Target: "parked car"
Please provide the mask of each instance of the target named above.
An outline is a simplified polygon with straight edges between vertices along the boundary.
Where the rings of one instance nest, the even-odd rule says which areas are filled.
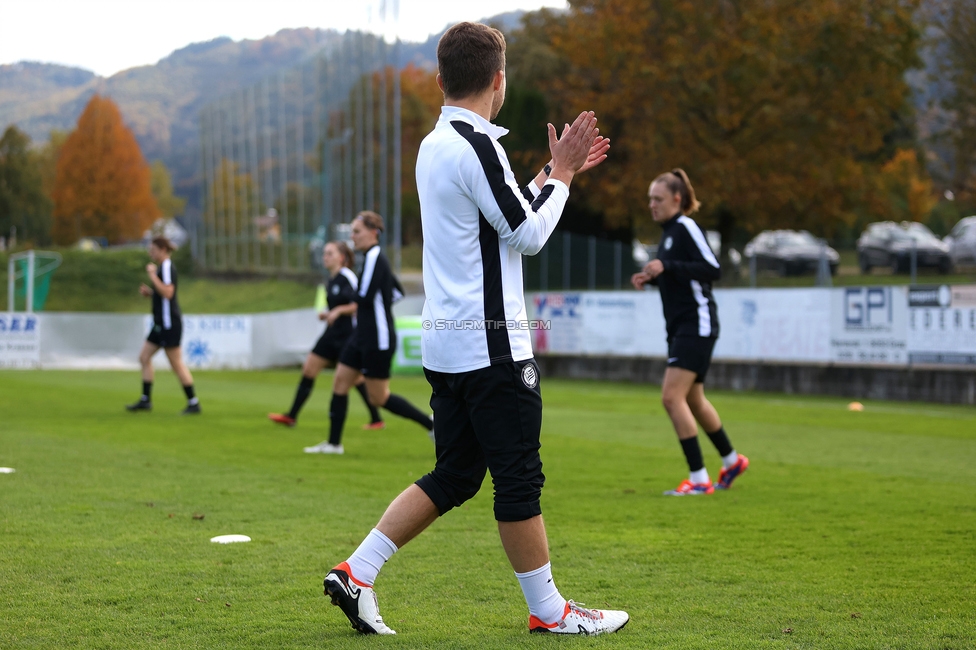
[[[755,259],[755,267],[757,271],[772,270],[783,276],[816,273],[822,255],[826,257],[832,275],[836,274],[839,264],[839,255],[836,250],[826,245],[824,241],[815,237],[807,231],[780,230],[762,232],[745,246],[744,257],[749,260]]]
[[[894,222],[879,222],[869,224],[857,241],[858,261],[862,273],[869,273],[873,267],[890,267],[893,273],[902,273],[910,271],[912,251],[915,251],[917,268],[936,268],[941,273],[948,273],[952,267],[948,245],[941,241],[926,227],[922,224],[907,222],[900,225]]]
[[[969,264],[976,264],[976,215],[964,218],[957,223],[948,236],[943,239],[944,243],[948,245],[950,258],[955,265]]]

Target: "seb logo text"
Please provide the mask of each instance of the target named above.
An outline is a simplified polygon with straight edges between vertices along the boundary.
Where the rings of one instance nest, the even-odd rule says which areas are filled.
[[[892,291],[890,287],[862,287],[858,288],[846,288],[844,294],[844,317],[845,329],[870,330],[887,330],[891,328],[893,319],[892,296]]]
[[[0,332],[20,332],[27,333],[36,331],[37,327],[37,318],[34,316],[25,316],[6,314],[0,314]]]

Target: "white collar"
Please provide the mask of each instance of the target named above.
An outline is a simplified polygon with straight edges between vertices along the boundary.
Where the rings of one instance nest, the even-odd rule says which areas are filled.
[[[442,106],[441,114],[439,121],[451,122],[450,121],[460,120],[470,124],[480,131],[496,140],[510,132],[509,130],[493,124],[476,113],[467,109],[455,106]]]

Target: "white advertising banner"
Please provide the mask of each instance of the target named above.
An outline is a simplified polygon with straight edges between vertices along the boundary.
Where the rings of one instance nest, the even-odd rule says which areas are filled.
[[[533,348],[536,354],[667,357],[667,336],[660,296],[656,290],[642,291],[531,294],[527,300],[530,319],[540,321],[540,326],[533,330]],[[829,354],[830,312],[829,289],[799,291],[787,289],[779,290],[737,289],[715,291],[719,309],[720,335],[715,352],[715,358],[790,361],[824,361]]]
[[[0,313],[0,368],[31,368],[40,366],[40,321],[36,315],[23,313]]]
[[[184,359],[188,366],[195,369],[244,369],[252,367],[252,317],[248,315],[184,315],[181,346]],[[154,359],[154,367],[168,368],[169,364],[164,354],[158,354]],[[147,336],[152,327],[152,316],[146,316],[145,329]]]
[[[572,354],[626,356],[663,356],[667,352],[664,334],[664,324],[659,295],[655,292],[636,292],[547,293],[530,295],[528,302],[529,319],[538,322],[538,327],[532,329],[534,351],[538,354]]]
[[[976,285],[766,289],[721,289],[715,291],[721,331],[714,354],[716,360],[795,363],[908,366],[929,364],[976,366]],[[536,355],[578,355],[663,358],[667,356],[666,332],[659,292],[654,291],[560,292],[529,294],[526,301]],[[32,315],[0,313],[0,368],[138,368],[138,352],[153,323],[151,317],[122,314],[45,313]],[[262,368],[300,364],[324,328],[313,309],[248,315],[184,315],[182,346],[184,358],[191,368]],[[411,371],[419,369],[418,312],[422,303],[419,298],[397,315],[398,333],[397,369]],[[153,362],[162,369],[169,366],[164,354],[158,354]]]
[[[733,360],[807,361],[818,362],[828,358],[831,312],[830,289],[729,289],[714,291],[718,308],[720,335],[714,351],[714,358]]]
[[[909,361],[914,364],[976,365],[976,285],[956,286],[943,285],[911,287],[908,291],[908,339]]]
[[[859,364],[879,364],[908,365],[906,286],[875,287],[849,287],[833,289],[831,295],[830,361]]]

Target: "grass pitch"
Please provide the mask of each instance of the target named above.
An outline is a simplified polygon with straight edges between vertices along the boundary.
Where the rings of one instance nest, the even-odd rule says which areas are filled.
[[[171,373],[158,374],[153,414],[127,414],[121,407],[138,395],[137,373],[0,371],[0,465],[17,468],[0,481],[0,648],[557,648],[972,648],[976,646],[976,416],[974,408],[868,402],[863,413],[848,412],[844,400],[716,392],[711,395],[737,448],[751,458],[752,466],[728,493],[696,498],[663,498],[686,474],[683,459],[653,386],[544,380],[543,458],[548,479],[543,498],[557,584],[564,595],[594,606],[627,609],[633,620],[620,634],[592,639],[541,638],[527,633],[525,604],[493,527],[490,482],[476,499],[442,519],[392,559],[377,581],[381,610],[397,637],[359,638],[321,592],[321,577],[354,549],[395,495],[432,467],[433,448],[419,427],[391,416],[385,432],[359,431],[367,416],[357,395],[352,396],[343,457],[304,455],[300,448],[326,438],[329,376],[322,376],[297,428],[285,429],[265,421],[265,412],[288,407],[299,372],[198,373],[197,384],[205,415],[181,419],[182,395]],[[421,405],[430,396],[424,380],[394,378],[394,389]],[[210,536],[246,533],[254,542],[226,546],[209,543]],[[718,456],[703,439],[709,470],[717,474]]]

